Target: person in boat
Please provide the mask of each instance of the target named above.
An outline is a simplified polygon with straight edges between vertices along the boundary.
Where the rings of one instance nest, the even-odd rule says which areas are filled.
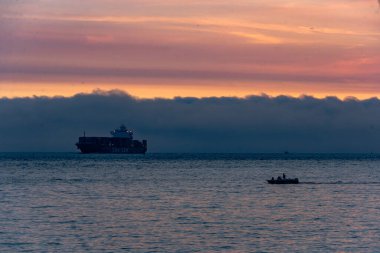
[[[283,179],[279,176],[278,175],[277,180],[281,180]]]
[[[273,176],[271,179],[273,182],[275,180]]]
[[[285,181],[286,177],[285,173],[283,173],[283,174],[283,178]]]

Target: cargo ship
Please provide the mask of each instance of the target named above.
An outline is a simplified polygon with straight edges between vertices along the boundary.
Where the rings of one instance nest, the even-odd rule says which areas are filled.
[[[120,128],[114,130],[110,132],[113,137],[86,137],[85,132],[83,137],[79,137],[79,140],[76,144],[77,148],[83,153],[109,153],[132,154],[145,154],[147,151],[147,140],[138,141],[133,139],[133,131],[127,129],[125,125],[121,125]]]

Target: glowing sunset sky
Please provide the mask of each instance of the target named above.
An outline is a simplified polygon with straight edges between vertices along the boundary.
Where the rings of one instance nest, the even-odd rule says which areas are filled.
[[[18,0],[0,0],[0,97],[44,95],[59,95],[68,96],[81,92],[89,92],[95,89],[120,89],[139,97],[210,96],[241,96],[264,93],[272,95],[284,94],[297,96],[307,94],[319,97],[333,95],[341,97],[354,96],[361,98],[380,96],[380,12],[377,0],[268,0],[264,1],[250,0],[164,0]]]

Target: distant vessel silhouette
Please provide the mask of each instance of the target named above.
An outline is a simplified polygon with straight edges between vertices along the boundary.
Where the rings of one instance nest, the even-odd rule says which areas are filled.
[[[298,184],[299,182],[298,178],[293,178],[295,179],[290,178],[286,178],[286,176],[283,172],[283,177],[278,176],[276,180],[273,176],[272,179],[266,181],[270,184]]]
[[[122,124],[119,128],[114,130],[110,132],[113,137],[86,137],[84,132],[84,136],[79,138],[78,142],[76,144],[77,148],[83,153],[114,153],[137,154],[145,154],[147,151],[147,140],[138,141],[133,139],[133,131],[129,130]]]

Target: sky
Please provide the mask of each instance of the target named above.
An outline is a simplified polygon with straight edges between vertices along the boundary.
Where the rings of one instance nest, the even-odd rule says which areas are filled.
[[[0,0],[0,97],[64,96],[69,97],[79,93],[89,93],[97,89],[108,90],[119,89],[139,98],[207,97],[235,96],[240,97],[264,94],[275,96],[282,95],[293,96],[308,95],[320,98],[327,96],[347,97],[352,96],[362,99],[380,96],[380,8],[377,0],[269,0],[265,1],[249,0],[201,0],[64,0]]]
[[[148,152],[380,152],[380,3],[376,0],[268,0],[264,1],[250,0],[80,0],[0,0],[0,151],[77,151],[74,144],[85,129],[88,136],[109,136],[109,131],[123,123],[135,132],[136,139],[148,139]]]

